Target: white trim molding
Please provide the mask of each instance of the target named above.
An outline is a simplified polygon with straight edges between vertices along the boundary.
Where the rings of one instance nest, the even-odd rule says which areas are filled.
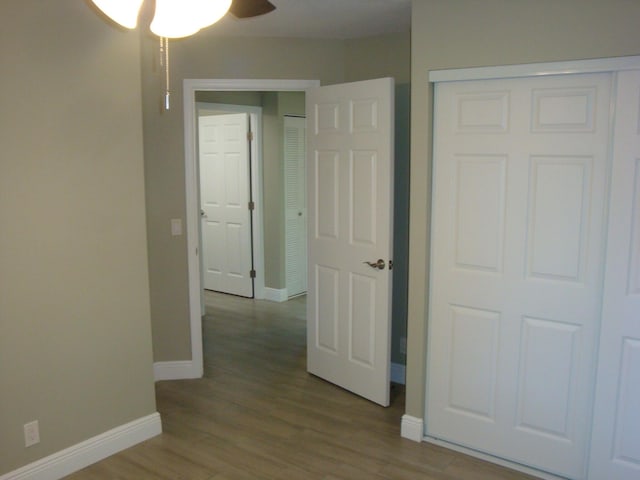
[[[392,382],[399,384],[405,385],[406,379],[406,367],[405,365],[392,362],[390,368],[390,378]]]
[[[199,228],[200,216],[197,158],[196,151],[196,108],[195,95],[197,91],[301,91],[320,86],[320,80],[240,79],[183,79],[184,136],[185,154],[186,229],[189,293],[189,316],[191,337],[192,367],[194,374],[193,378],[200,378],[203,373],[202,318],[202,292],[200,259],[198,253],[200,238]]]
[[[198,91],[304,91],[309,88],[320,87],[320,81],[315,79],[185,79],[183,83],[185,90]],[[193,97],[190,95],[187,97],[191,100]]]
[[[199,378],[203,375],[194,366],[193,361],[189,360],[190,361],[177,361],[155,362],[153,366],[154,372],[154,381],[192,379]]]
[[[264,299],[269,301],[278,302],[284,302],[288,300],[288,294],[287,289],[277,289],[266,287],[264,290]]]
[[[422,442],[424,437],[424,424],[422,419],[404,414],[402,417],[401,422],[401,437],[410,440],[417,442]]]
[[[437,82],[498,79],[496,78],[513,78],[571,74],[596,73],[640,69],[640,56],[621,57],[553,62],[485,67],[480,67],[440,70],[429,71],[429,82]]]
[[[160,414],[156,412],[108,431],[1,476],[0,480],[56,480],[82,469],[105,458],[158,435],[162,433]]]

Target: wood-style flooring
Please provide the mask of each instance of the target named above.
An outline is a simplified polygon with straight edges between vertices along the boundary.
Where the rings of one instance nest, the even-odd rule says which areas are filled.
[[[157,382],[156,386],[157,406],[162,418],[164,433],[69,476],[67,480],[119,479],[216,480],[283,479],[334,480],[422,479],[427,480],[525,480],[531,477],[429,444],[413,442],[400,437],[400,422],[404,409],[404,392],[402,386],[393,386],[391,407],[383,408],[308,374],[305,367],[306,359],[305,297],[282,303],[252,300],[206,292],[206,315],[203,321],[205,379]]]

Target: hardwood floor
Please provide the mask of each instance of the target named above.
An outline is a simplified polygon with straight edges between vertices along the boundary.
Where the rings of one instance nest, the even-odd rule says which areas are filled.
[[[221,480],[269,479],[348,480],[418,479],[431,480],[525,480],[531,477],[429,444],[414,442],[400,438],[400,420],[404,410],[404,392],[400,385],[392,389],[392,405],[385,409],[308,374],[305,370],[306,356],[305,297],[282,303],[250,300],[206,292],[206,316],[203,320],[205,379],[157,382],[156,387],[157,403],[163,424],[163,434],[102,461],[70,476],[66,480],[122,479]]]

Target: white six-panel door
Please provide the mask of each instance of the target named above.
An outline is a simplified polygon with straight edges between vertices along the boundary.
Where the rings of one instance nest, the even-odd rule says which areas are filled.
[[[600,313],[610,105],[610,74],[595,74],[534,78],[437,83],[435,101],[433,206],[426,432],[430,436],[569,478],[582,478],[585,472]]]
[[[307,92],[307,146],[309,271],[307,309],[307,367],[309,372],[382,405],[389,405],[390,334],[391,316],[391,273],[389,266],[392,250],[393,122],[393,80],[388,78],[312,89]],[[366,261],[375,263],[379,260],[385,263],[380,269],[369,266]]]
[[[595,403],[589,479],[634,480],[640,478],[640,71],[618,72],[613,149],[613,157],[607,250],[599,356],[598,378]]]
[[[234,114],[203,116],[199,117],[200,195],[201,199],[203,283],[205,289],[249,297],[253,297],[253,280],[250,274],[252,267],[251,240],[251,220],[249,207],[250,193],[248,122],[248,114]]]

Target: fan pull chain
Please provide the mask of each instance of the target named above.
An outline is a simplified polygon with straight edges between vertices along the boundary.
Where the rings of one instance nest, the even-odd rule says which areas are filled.
[[[165,82],[164,105],[164,110],[167,111],[170,109],[170,80],[169,57],[169,39],[165,37],[160,37],[160,66],[164,67],[165,75]]]

